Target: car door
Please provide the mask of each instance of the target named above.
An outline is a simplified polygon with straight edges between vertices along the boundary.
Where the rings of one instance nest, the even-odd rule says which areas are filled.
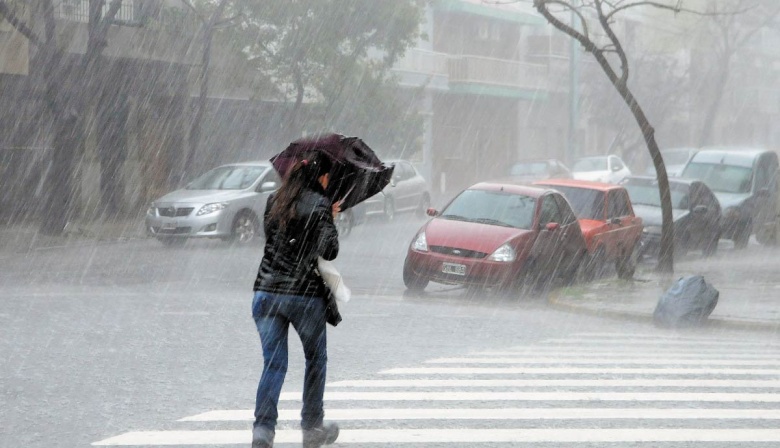
[[[630,174],[621,159],[616,156],[611,156],[608,158],[609,162],[609,167],[608,165],[609,172],[608,176],[609,182],[617,184],[624,178]]]
[[[258,217],[261,219],[264,215],[268,197],[281,186],[281,179],[275,169],[269,168],[262,176],[255,188],[255,192],[258,193],[254,201],[253,209]]]
[[[635,220],[628,196],[623,189],[609,191],[607,198],[607,223],[609,230],[607,234],[604,238],[607,254],[610,259],[618,257],[622,254],[622,247],[633,246],[639,237],[641,231]]]
[[[546,273],[551,274],[555,272],[565,256],[560,249],[562,239],[564,232],[561,226],[562,216],[559,208],[553,194],[546,194],[540,198],[541,203],[537,205],[538,216],[537,237],[532,250],[532,255],[542,273]],[[552,223],[558,224],[558,228],[554,229],[547,229],[547,225]]]
[[[556,201],[561,214],[561,226],[563,232],[561,238],[562,249],[565,253],[564,258],[571,269],[572,264],[579,262],[586,249],[584,238],[581,231],[579,222],[575,214],[564,197],[555,193],[553,196]]]
[[[401,210],[408,210],[412,209],[416,206],[415,197],[416,193],[414,180],[415,172],[414,168],[407,162],[400,162],[403,168],[402,173],[402,178],[399,183],[398,187],[399,193],[399,198],[400,202],[398,206]]]

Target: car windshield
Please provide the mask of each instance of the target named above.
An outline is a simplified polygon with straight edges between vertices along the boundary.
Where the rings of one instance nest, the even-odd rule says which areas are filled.
[[[186,189],[191,190],[239,190],[249,188],[267,168],[262,166],[237,166],[224,166],[216,168],[206,173],[194,181],[187,185]]]
[[[749,193],[751,189],[752,177],[752,169],[748,167],[720,164],[700,163],[689,163],[685,169],[682,177],[701,180],[713,191],[725,193]]]
[[[583,188],[563,186],[551,185],[549,187],[560,191],[568,201],[578,219],[604,220],[605,192]]]
[[[495,191],[475,190],[465,190],[442,212],[441,218],[453,220],[457,220],[524,229],[531,229],[533,222],[536,199],[528,196]]]
[[[607,161],[607,157],[591,157],[577,160],[572,167],[572,171],[582,172],[597,171],[606,171],[608,168]]]
[[[510,175],[516,176],[523,175],[540,175],[548,173],[548,166],[546,162],[534,162],[532,163],[517,163],[512,166],[510,171]]]
[[[666,165],[681,165],[685,164],[688,160],[689,156],[689,150],[668,150],[666,151],[662,151],[662,157]]]
[[[656,181],[649,181],[647,182],[628,182],[623,184],[627,191],[632,204],[639,205],[644,205],[657,207],[661,207],[660,193]],[[670,183],[671,199],[673,209],[688,210],[688,204],[689,184]]]

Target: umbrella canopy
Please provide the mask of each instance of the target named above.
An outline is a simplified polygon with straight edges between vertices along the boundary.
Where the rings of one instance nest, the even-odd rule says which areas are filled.
[[[373,150],[360,139],[356,137],[347,137],[337,134],[327,134],[322,136],[304,138],[294,141],[284,150],[270,159],[277,172],[284,178],[291,167],[310,151],[321,151],[329,157],[333,163],[330,179],[326,194],[333,202],[342,201],[341,209],[346,210],[378,193],[391,182],[394,167],[383,163],[376,155]]]

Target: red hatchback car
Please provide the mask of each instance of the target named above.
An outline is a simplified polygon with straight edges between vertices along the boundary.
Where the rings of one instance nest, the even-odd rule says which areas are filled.
[[[503,183],[479,183],[463,191],[440,212],[430,209],[428,214],[434,217],[420,229],[413,239],[408,251],[403,270],[403,279],[407,289],[421,291],[431,282],[496,287],[505,290],[518,289],[525,284],[537,286],[541,278],[551,278],[556,275],[574,277],[586,253],[585,242],[575,215],[564,197],[554,190]]]
[[[591,277],[601,273],[607,264],[614,262],[619,278],[631,278],[635,274],[637,247],[640,243],[643,228],[642,219],[635,216],[627,191],[623,186],[589,181],[566,179],[552,179],[537,182],[533,185],[551,188],[561,192],[568,200],[579,220],[581,229],[586,241],[590,258],[587,271]]]

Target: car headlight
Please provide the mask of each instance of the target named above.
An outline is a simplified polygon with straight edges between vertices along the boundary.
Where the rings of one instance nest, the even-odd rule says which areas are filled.
[[[427,252],[428,248],[426,236],[424,231],[418,234],[411,247],[415,250],[423,252]]]
[[[207,204],[201,207],[199,211],[196,214],[196,216],[200,216],[216,212],[222,210],[226,208],[228,204],[226,203],[210,203],[212,204]]]
[[[156,213],[156,208],[154,204],[152,203],[147,210],[147,215],[149,215],[154,216]]]
[[[643,233],[647,234],[660,235],[662,232],[662,228],[659,226],[645,226],[643,229]]]
[[[513,262],[516,258],[516,253],[514,249],[508,244],[504,244],[494,251],[488,258],[488,259],[492,261],[503,262]]]

